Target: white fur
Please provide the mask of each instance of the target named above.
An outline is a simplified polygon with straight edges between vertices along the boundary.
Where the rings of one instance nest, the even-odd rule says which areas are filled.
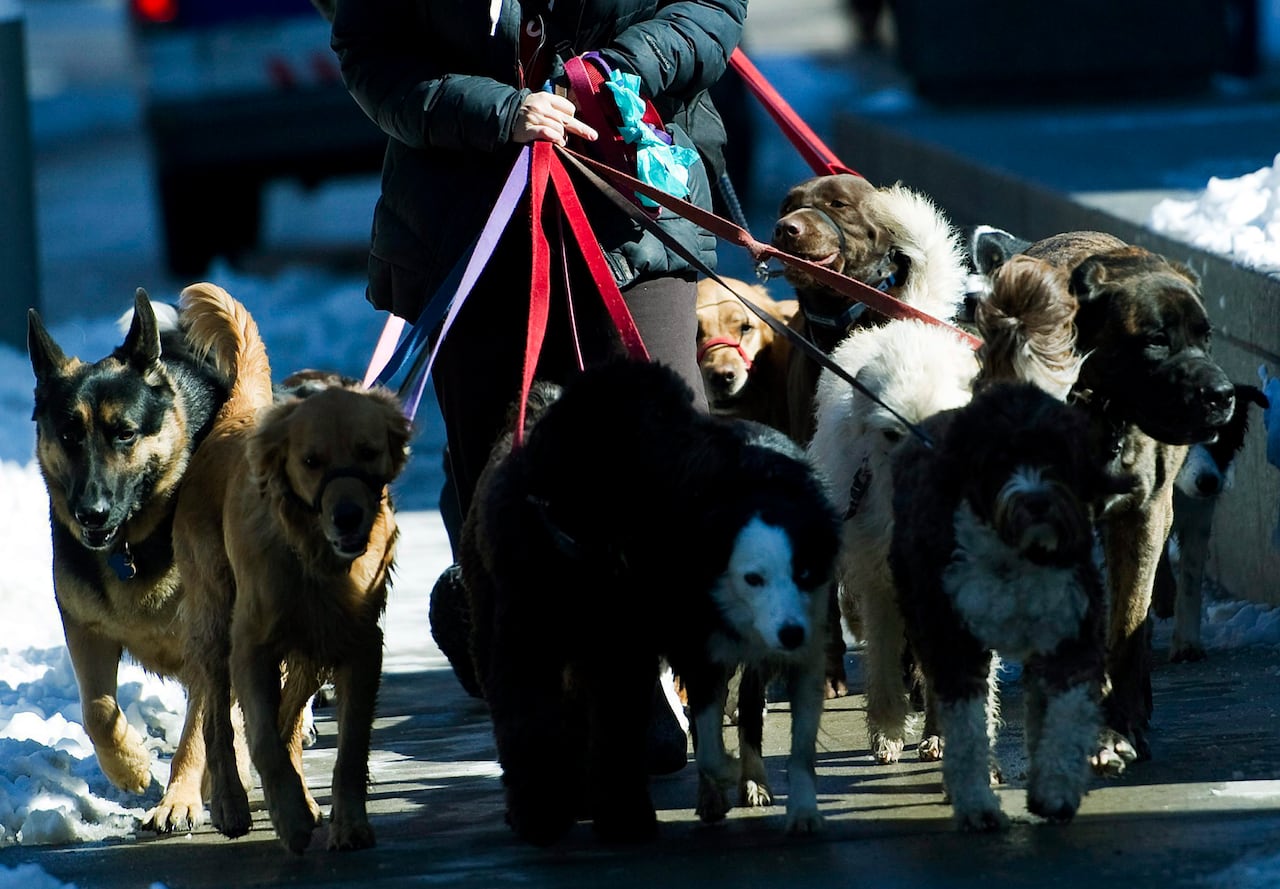
[[[1096,750],[1097,739],[1102,723],[1100,708],[1087,687],[1080,685],[1048,697],[1039,731],[1038,743],[1033,746],[1031,737],[1027,739],[1029,749],[1033,751],[1028,781],[1028,798],[1030,807],[1037,811],[1075,814],[1087,789],[1090,773],[1089,758]]]
[[[1198,443],[1190,447],[1175,482],[1178,489],[1187,496],[1196,499],[1216,496],[1230,489],[1233,485],[1235,460],[1230,461],[1224,472],[1218,465],[1204,446]],[[1217,481],[1210,493],[1206,494],[1204,489],[1198,484],[1198,480],[1206,477]]]
[[[1061,640],[1075,635],[1088,607],[1088,598],[1072,569],[1033,565],[997,537],[995,531],[977,519],[967,503],[962,503],[955,513],[956,551],[943,576],[943,583],[967,629],[986,646],[1018,659],[1052,650]]]
[[[946,743],[943,765],[944,784],[957,820],[962,828],[984,830],[1002,826],[1006,823],[999,801],[991,786],[990,760],[991,752],[990,727],[993,723],[987,699],[975,697],[939,704],[939,718]]]
[[[937,318],[945,320],[954,318],[962,306],[968,283],[968,270],[964,247],[950,223],[930,198],[899,183],[876,191],[869,200],[879,207],[872,215],[881,221],[895,246],[910,259],[912,264],[906,285],[897,297],[903,301]]]
[[[722,650],[719,659],[726,663],[735,663],[741,656],[741,646],[744,641],[756,653],[786,653],[778,636],[784,627],[798,627],[803,631],[805,644],[809,643],[814,635],[812,595],[797,587],[793,575],[793,549],[789,534],[784,529],[767,524],[757,517],[747,522],[738,535],[726,569],[713,588],[712,595],[727,622],[742,637],[733,654]]]
[[[792,833],[812,833],[822,828],[823,819],[818,810],[816,792],[816,745],[825,689],[823,642],[825,634],[826,597],[821,588],[808,592],[797,587],[793,573],[793,548],[789,533],[756,517],[747,522],[738,535],[725,572],[712,589],[712,595],[727,623],[738,633],[736,640],[716,633],[708,643],[709,657],[728,666],[748,661],[784,666],[792,715],[792,737],[787,769],[789,787],[786,830]],[[696,756],[699,768],[698,814],[705,820],[717,820],[728,808],[727,793],[738,783],[741,765],[724,751],[721,723],[725,700],[722,692],[717,704],[694,716],[699,738]],[[803,628],[803,644],[787,650],[778,635],[786,626]],[[715,739],[708,745],[702,744],[705,737]]]
[[[822,370],[815,399],[816,428],[808,453],[826,480],[831,498],[843,514],[850,505],[850,486],[863,463],[870,474],[869,484],[855,512],[844,521],[838,572],[841,611],[852,629],[864,639],[868,726],[874,755],[881,762],[896,762],[904,746],[910,710],[901,675],[903,628],[887,558],[892,532],[892,485],[889,455],[896,442],[910,433],[898,419],[829,370]],[[972,380],[979,369],[973,349],[953,332],[925,321],[893,321],[883,326],[855,331],[831,353],[834,361],[913,425],[940,411],[962,406],[970,400]]]
[[[178,309],[173,304],[150,301],[156,318],[157,328],[160,333],[177,330],[179,326]],[[132,323],[134,311],[131,307],[116,319],[116,327],[122,336],[127,335]]]

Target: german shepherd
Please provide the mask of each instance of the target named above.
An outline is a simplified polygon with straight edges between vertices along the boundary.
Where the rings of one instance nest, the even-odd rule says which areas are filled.
[[[145,291],[139,287],[124,344],[94,364],[66,355],[50,336],[36,310],[29,310],[28,348],[36,380],[33,418],[37,428],[37,457],[50,500],[55,595],[79,689],[84,724],[104,773],[118,788],[139,794],[152,784],[151,756],[117,703],[117,668],[125,651],[149,671],[186,682],[181,627],[182,588],[174,563],[171,533],[176,494],[191,455],[227,396],[228,384],[211,361],[198,360],[188,348],[176,317],[165,316],[163,325]],[[203,821],[201,783],[205,764],[201,707],[189,706],[165,792],[142,826],[160,832],[189,829]]]

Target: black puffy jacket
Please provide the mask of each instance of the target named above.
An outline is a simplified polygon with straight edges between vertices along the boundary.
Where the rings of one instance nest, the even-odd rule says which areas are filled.
[[[413,320],[482,227],[520,147],[509,140],[517,111],[528,91],[517,87],[518,38],[523,15],[520,0],[338,0],[331,38],[349,91],[372,120],[390,136],[382,177],[382,192],[374,213],[368,298],[376,306]],[[643,93],[653,97],[678,145],[693,144],[675,121],[695,98],[699,114],[710,112],[704,91],[726,71],[729,56],[738,44],[747,12],[747,0],[551,0],[549,30],[579,53],[597,50],[612,67],[640,76]],[[619,286],[643,277],[686,270],[688,265],[657,239],[585,189],[579,189]],[[658,217],[666,229],[710,266],[715,262],[715,238],[664,209]],[[690,178],[692,202],[711,208],[706,172],[698,164]],[[524,0],[540,10],[543,0]]]

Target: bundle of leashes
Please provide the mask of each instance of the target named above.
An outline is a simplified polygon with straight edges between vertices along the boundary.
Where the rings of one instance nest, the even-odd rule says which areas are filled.
[[[558,221],[567,223],[628,353],[639,359],[648,356],[587,219],[564,161],[627,215],[702,274],[718,282],[779,335],[784,336],[811,358],[887,410],[925,444],[933,444],[925,432],[892,409],[808,339],[753,304],[662,228],[635,198],[637,194],[691,221],[722,239],[748,250],[761,267],[772,258],[805,272],[831,289],[890,318],[916,320],[946,327],[976,348],[981,342],[970,334],[866,284],[754,239],[743,222],[728,221],[612,166],[542,141],[522,147],[486,224],[403,339],[404,319],[389,316],[364,379],[364,385],[388,385],[402,374],[398,392],[410,420],[415,416],[435,355],[527,189],[530,193],[532,220],[541,219],[544,205],[559,206]],[[844,165],[799,117],[739,49],[734,51],[730,62],[817,175],[857,172]],[[516,427],[517,443],[523,426],[525,405],[546,330],[550,289],[550,248],[545,231],[536,223],[532,228],[532,256],[530,317]]]

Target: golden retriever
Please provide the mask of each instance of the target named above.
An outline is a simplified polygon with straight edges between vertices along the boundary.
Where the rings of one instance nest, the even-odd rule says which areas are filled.
[[[756,420],[785,432],[789,431],[789,410],[786,399],[786,380],[791,351],[790,339],[776,334],[774,329],[743,304],[738,294],[786,326],[800,308],[797,300],[775,300],[764,286],[730,278],[723,279],[732,290],[712,278],[700,279],[697,288],[697,358],[709,407],[713,414]]]
[[[188,586],[190,659],[198,662],[211,786],[211,821],[225,836],[242,836],[250,827],[248,800],[234,773],[229,703],[233,688],[244,714],[250,755],[260,777],[274,828],[281,842],[295,854],[306,850],[321,813],[303,781],[301,755],[304,707],[323,679],[332,676],[338,699],[338,750],[332,785],[333,804],[328,842],[329,849],[369,848],[376,843],[366,812],[367,759],[382,662],[383,635],[378,623],[385,606],[397,530],[387,487],[406,464],[410,424],[393,394],[336,381],[307,388],[312,394],[273,401],[269,364],[255,324],[243,307],[217,288],[187,288],[181,301],[191,320],[188,336],[196,349],[211,348],[201,321],[231,314],[241,318],[238,334],[254,347],[216,352],[246,356],[237,367],[223,368],[235,383],[207,439],[192,458],[173,523],[176,558]],[[209,325],[214,335],[228,327]]]

